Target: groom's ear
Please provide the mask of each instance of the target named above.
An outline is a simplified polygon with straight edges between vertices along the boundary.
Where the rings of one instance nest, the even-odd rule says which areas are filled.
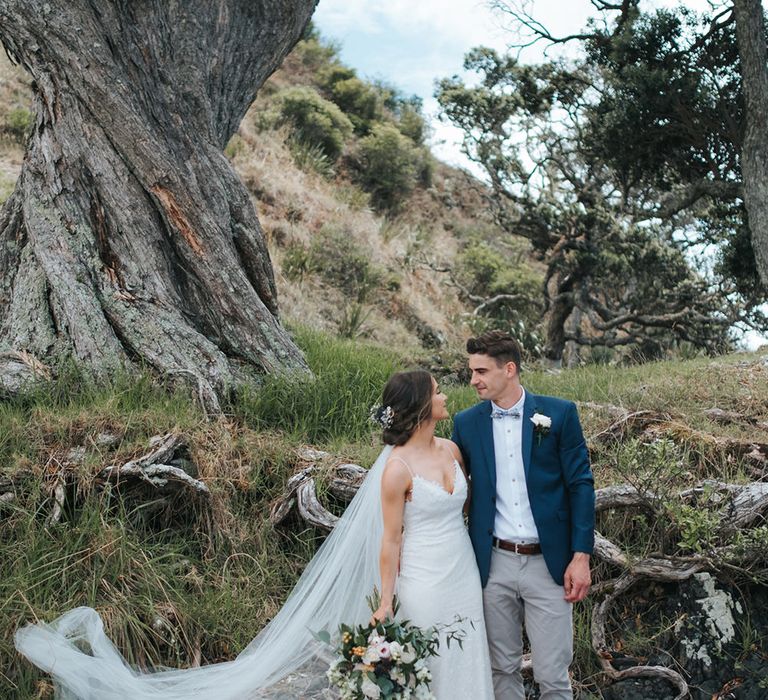
[[[513,377],[519,374],[519,368],[515,362],[510,361],[505,364],[506,373],[509,377]]]

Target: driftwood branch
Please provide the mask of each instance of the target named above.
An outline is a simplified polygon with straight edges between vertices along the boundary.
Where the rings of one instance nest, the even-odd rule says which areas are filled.
[[[186,444],[182,436],[174,433],[170,433],[163,436],[159,436],[151,442],[152,448],[148,453],[134,460],[129,461],[120,466],[114,465],[106,467],[99,475],[100,479],[118,486],[130,484],[142,483],[160,491],[173,491],[186,490],[209,498],[210,492],[206,484],[190,475],[183,469],[170,463],[186,451]]]
[[[302,459],[315,461],[292,476],[288,481],[281,497],[273,504],[269,518],[273,524],[281,524],[296,509],[301,517],[308,523],[327,531],[331,531],[339,519],[324,507],[317,496],[316,475],[320,473],[321,467],[316,463],[329,457],[327,453],[308,450],[303,450],[299,455]],[[344,463],[333,468],[328,486],[329,492],[335,497],[345,502],[351,501],[368,471],[359,465]]]

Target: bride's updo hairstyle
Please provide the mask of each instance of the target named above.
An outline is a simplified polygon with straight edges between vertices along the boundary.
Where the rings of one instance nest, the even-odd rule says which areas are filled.
[[[392,409],[388,419],[383,421],[383,440],[385,444],[397,446],[405,443],[421,423],[431,415],[433,387],[432,376],[426,370],[413,370],[396,373],[390,378],[383,390],[381,412]]]

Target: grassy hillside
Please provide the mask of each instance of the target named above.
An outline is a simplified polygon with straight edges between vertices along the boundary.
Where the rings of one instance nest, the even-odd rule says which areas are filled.
[[[276,528],[269,522],[269,512],[291,474],[302,466],[301,448],[308,444],[332,451],[334,464],[351,461],[369,465],[381,446],[366,416],[388,374],[408,359],[369,343],[341,341],[317,332],[297,328],[297,335],[317,378],[299,384],[275,380],[232,399],[223,418],[209,423],[191,399],[145,379],[139,382],[118,379],[111,388],[92,388],[72,373],[28,396],[0,403],[0,490],[14,496],[0,501],[0,633],[0,697],[50,697],[44,678],[16,656],[12,646],[13,631],[27,620],[48,620],[76,605],[93,605],[102,613],[109,634],[133,663],[184,665],[232,658],[275,612],[323,535],[295,518]],[[583,402],[581,410],[598,486],[635,480],[655,489],[664,497],[710,476],[740,483],[750,478],[749,463],[718,447],[721,441],[768,442],[768,356],[740,355],[721,359],[652,364],[632,370],[596,367],[559,374],[525,373],[526,387]],[[105,466],[123,463],[146,452],[151,436],[170,432],[183,433],[197,475],[212,491],[210,506],[188,500],[170,501],[158,515],[138,492],[114,493],[98,475]],[[659,524],[614,514],[602,520],[599,528],[637,558],[659,545]],[[617,409],[659,411],[667,422],[658,435],[605,441],[597,438],[615,421]],[[689,523],[688,513],[671,510],[662,527],[670,547],[682,554],[709,526],[708,521]],[[597,670],[588,631],[589,606],[582,606],[578,632],[576,678],[587,679]],[[469,388],[447,386],[453,413],[475,401]],[[704,413],[712,406],[742,413],[745,421],[722,425]],[[66,484],[62,516],[54,523],[51,519],[57,483]]]

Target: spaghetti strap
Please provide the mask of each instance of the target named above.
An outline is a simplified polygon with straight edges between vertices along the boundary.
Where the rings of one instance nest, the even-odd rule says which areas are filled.
[[[397,460],[401,462],[405,465],[408,470],[409,473],[412,478],[416,476],[414,472],[408,463],[403,459],[401,457],[392,455],[390,458],[392,460]]]

